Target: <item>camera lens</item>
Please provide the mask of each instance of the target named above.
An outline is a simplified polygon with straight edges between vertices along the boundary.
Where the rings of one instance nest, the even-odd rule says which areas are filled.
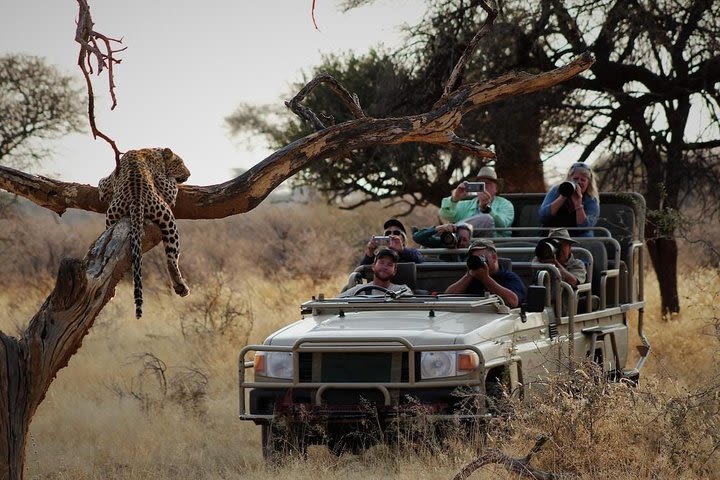
[[[535,249],[535,255],[538,259],[543,260],[551,259],[555,258],[558,248],[558,244],[554,240],[550,239],[544,239],[539,241]]]
[[[558,188],[559,193],[564,197],[568,197],[572,195],[576,190],[576,183],[572,181],[568,180],[561,183]]]
[[[483,267],[487,266],[487,262],[485,258],[486,257],[474,255],[470,255],[467,260],[467,266],[469,270],[476,270]]]
[[[450,248],[454,248],[457,244],[457,237],[455,233],[451,232],[443,232],[440,236],[440,240],[444,246]]]

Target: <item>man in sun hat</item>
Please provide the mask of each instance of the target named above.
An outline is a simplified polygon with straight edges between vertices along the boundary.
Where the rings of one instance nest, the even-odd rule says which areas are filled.
[[[569,284],[574,288],[579,284],[585,282],[587,275],[587,268],[583,261],[574,257],[572,253],[572,246],[579,244],[570,235],[567,229],[563,228],[560,228],[551,230],[545,240],[555,240],[559,246],[552,256],[547,256],[547,258],[536,258],[532,261],[548,264],[552,264],[556,266],[561,274],[562,280]]]
[[[498,261],[497,251],[493,241],[486,239],[478,239],[471,244],[468,250],[468,270],[461,278],[446,289],[445,294],[475,294],[482,295],[486,293],[496,294],[511,308],[517,308],[525,299],[525,286],[520,277],[516,274],[501,267]]]
[[[452,191],[450,196],[442,199],[439,215],[445,221],[452,223],[463,221],[472,225],[476,233],[485,229],[508,227],[512,225],[514,218],[514,206],[510,201],[497,195],[499,180],[495,169],[490,166],[483,166],[478,173],[475,181],[485,183],[485,190],[474,196],[468,196],[467,181],[462,182]],[[511,231],[493,231],[495,237],[511,237]]]
[[[407,247],[407,238],[406,229],[403,223],[396,218],[389,218],[383,225],[384,230],[383,235],[390,237],[390,243],[387,247],[393,250],[398,254],[400,262],[423,263],[425,260],[423,256],[416,248]],[[376,250],[380,247],[375,240],[373,235],[367,244],[365,254],[359,265],[368,265],[373,264]]]

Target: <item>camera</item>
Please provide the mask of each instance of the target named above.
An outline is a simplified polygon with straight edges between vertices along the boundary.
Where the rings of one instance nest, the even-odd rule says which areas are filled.
[[[458,240],[457,234],[452,232],[443,232],[439,237],[442,244],[447,248],[456,248]]]
[[[535,249],[535,257],[541,260],[547,260],[556,258],[557,253],[560,248],[560,243],[557,239],[547,238],[539,241]]]
[[[390,244],[391,237],[389,236],[373,236],[372,239],[374,243],[378,246],[389,246]]]
[[[565,197],[569,197],[575,193],[577,186],[576,182],[570,180],[566,180],[559,185],[558,190],[561,195]]]
[[[483,268],[487,266],[487,261],[485,257],[476,255],[470,255],[467,260],[467,266],[469,270],[476,270],[480,268]]]
[[[485,182],[466,182],[466,191],[469,192],[484,192],[485,190]]]

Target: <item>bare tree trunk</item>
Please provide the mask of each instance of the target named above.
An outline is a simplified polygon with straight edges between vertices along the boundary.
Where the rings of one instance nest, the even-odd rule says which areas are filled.
[[[90,248],[84,259],[64,259],[61,263],[55,287],[20,338],[11,337],[0,332],[0,479],[14,480],[23,478],[26,439],[31,419],[59,370],[67,365],[71,357],[77,352],[96,317],[105,305],[114,295],[116,285],[130,266],[130,250],[128,246],[129,222],[124,219],[102,234]],[[144,249],[148,249],[160,241],[159,229],[152,227],[146,230]]]
[[[677,276],[677,269],[678,251],[676,239],[671,237],[665,237],[658,234],[656,227],[652,222],[646,222],[645,230],[647,239],[646,243],[653,267],[657,277],[660,291],[661,303],[661,311],[663,316],[679,313],[680,309],[680,302],[678,293]]]
[[[504,180],[503,192],[546,192],[543,165],[540,154],[540,139],[541,120],[539,111],[534,107],[519,114],[515,113],[511,116],[513,123],[512,128],[507,128],[495,138],[495,149],[498,160],[498,174]],[[512,107],[507,109],[513,111],[517,107]],[[512,103],[516,104],[521,102],[513,101]],[[528,102],[531,106],[534,102]]]

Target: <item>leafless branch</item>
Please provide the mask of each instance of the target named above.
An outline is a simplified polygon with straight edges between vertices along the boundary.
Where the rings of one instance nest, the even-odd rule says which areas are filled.
[[[475,144],[457,138],[454,133],[466,114],[482,106],[511,97],[549,88],[576,76],[590,67],[594,61],[591,55],[583,54],[564,66],[545,72],[533,75],[517,72],[482,83],[463,85],[438,107],[428,112],[403,117],[374,119],[365,116],[325,128],[283,147],[235,179],[221,184],[208,186],[181,185],[174,210],[176,218],[222,218],[252,210],[283,181],[318,159],[339,158],[350,152],[379,145],[395,145],[412,142],[438,145],[450,148],[462,148],[487,158],[491,155]],[[105,212],[108,206],[100,201],[96,188],[89,185],[63,182],[22,172],[0,165],[0,188],[27,198],[39,205],[59,213],[69,208],[77,208],[90,211]]]
[[[356,119],[365,118],[365,115],[360,105],[358,95],[352,94],[339,83],[335,78],[328,74],[321,74],[313,79],[306,85],[289,101],[284,103],[288,108],[303,119],[311,123],[315,129],[319,131],[325,129],[326,127],[312,110],[300,104],[312,90],[321,84],[326,84],[340,99],[345,104]]]
[[[467,63],[474,52],[481,38],[487,35],[492,29],[494,21],[497,16],[498,9],[494,1],[492,7],[487,1],[480,1],[480,5],[487,13],[487,18],[480,29],[468,44],[455,66],[445,85],[444,91],[438,103],[449,97],[452,92],[456,90],[461,83]]]
[[[529,465],[533,455],[539,451],[547,440],[546,436],[540,436],[533,447],[524,458],[518,458],[511,457],[497,449],[488,449],[482,453],[479,457],[466,465],[452,480],[463,480],[469,477],[475,470],[489,464],[495,463],[503,465],[506,469],[517,474],[522,477],[526,477],[541,480],[548,480],[558,478],[556,474],[535,469]]]
[[[75,40],[81,45],[78,57],[78,64],[86,81],[88,96],[88,118],[94,138],[100,137],[110,144],[114,152],[118,163],[121,153],[117,147],[115,141],[98,129],[96,123],[94,109],[94,94],[90,74],[94,73],[92,64],[94,59],[97,63],[97,74],[100,75],[104,69],[108,69],[108,86],[112,101],[111,110],[115,108],[117,104],[114,79],[113,66],[122,62],[113,55],[127,48],[112,49],[112,43],[122,43],[122,39],[114,39],[93,30],[94,25],[90,12],[89,6],[86,0],[78,0],[79,10]]]

